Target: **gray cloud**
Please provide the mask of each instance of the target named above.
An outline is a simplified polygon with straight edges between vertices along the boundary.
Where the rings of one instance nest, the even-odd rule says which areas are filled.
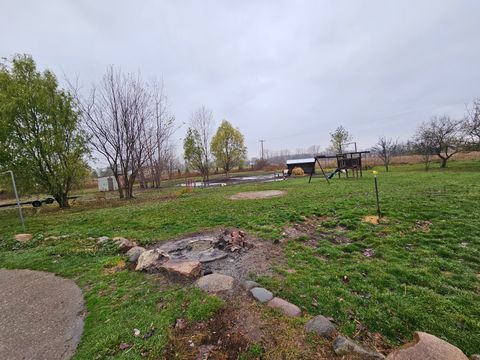
[[[191,112],[202,104],[212,107],[217,124],[226,117],[245,133],[250,155],[258,155],[259,139],[266,139],[269,149],[306,147],[315,144],[327,147],[328,133],[341,123],[350,130],[362,148],[371,145],[380,134],[407,139],[419,124],[434,114],[446,112],[453,116],[464,116],[465,104],[480,95],[480,68],[477,63],[480,56],[480,2],[474,0],[412,1],[236,1],[67,1],[63,0],[27,1],[17,0],[2,4],[0,16],[0,56],[23,52],[32,54],[41,68],[50,68],[60,76],[77,77],[86,86],[99,79],[109,64],[116,64],[125,71],[140,71],[144,77],[163,77],[173,112],[180,121],[188,121]]]

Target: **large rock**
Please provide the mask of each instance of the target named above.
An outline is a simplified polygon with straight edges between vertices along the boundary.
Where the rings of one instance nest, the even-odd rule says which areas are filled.
[[[273,294],[269,291],[263,288],[259,287],[255,287],[251,289],[250,288],[250,292],[253,297],[258,301],[262,303],[268,302],[269,301],[273,298]]]
[[[146,249],[142,247],[138,246],[135,246],[133,247],[127,251],[126,255],[129,257],[129,262],[134,263],[139,259],[140,255],[146,251]]]
[[[367,360],[380,360],[385,359],[384,355],[377,352],[367,350],[362,347],[353,341],[341,335],[336,337],[332,344],[332,347],[335,353],[340,356],[349,355],[353,355],[361,358]],[[415,360],[419,360],[422,358],[418,358]]]
[[[387,360],[414,360],[418,359],[427,360],[468,360],[467,356],[459,349],[445,341],[438,338],[430,334],[422,332],[415,332],[413,342],[405,345],[401,348],[394,351],[387,356]]]
[[[260,287],[260,286],[257,282],[249,280],[247,280],[242,283],[243,288],[248,291],[256,287]]]
[[[137,245],[136,243],[132,241],[122,237],[116,237],[112,239],[115,243],[120,251],[122,252],[126,252]]]
[[[475,354],[470,356],[470,360],[480,360],[480,354]]]
[[[101,245],[109,241],[110,238],[107,236],[102,236],[97,238],[97,244]]]
[[[168,255],[162,251],[158,249],[149,250],[144,252],[139,256],[135,270],[138,271],[152,271],[159,270],[161,264],[169,259]]]
[[[217,273],[213,273],[199,278],[196,282],[196,286],[205,291],[210,293],[214,293],[223,291],[227,291],[232,289],[235,283],[235,279],[233,277]]]
[[[15,240],[21,242],[26,242],[31,240],[32,238],[32,234],[27,233],[24,233],[20,234],[16,234],[15,236]]]
[[[319,315],[309,321],[306,326],[306,333],[313,333],[318,335],[324,338],[331,338],[335,335],[336,331],[334,325],[325,316]]]
[[[276,297],[271,300],[267,304],[269,307],[276,308],[280,310],[286,315],[292,317],[297,317],[301,316],[301,311],[299,307],[283,299]]]
[[[162,264],[161,264],[160,268],[165,270],[170,273],[175,274],[181,275],[187,277],[196,277],[200,275],[201,269],[201,264],[199,261],[183,260],[176,260],[170,259]]]

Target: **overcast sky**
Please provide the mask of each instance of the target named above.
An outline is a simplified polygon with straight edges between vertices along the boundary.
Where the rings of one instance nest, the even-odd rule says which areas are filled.
[[[212,108],[217,126],[225,117],[245,134],[250,157],[259,155],[259,139],[265,139],[267,149],[301,148],[313,145],[328,146],[329,132],[341,124],[351,132],[361,148],[371,146],[381,134],[407,140],[419,124],[433,115],[446,113],[459,118],[465,113],[465,105],[480,95],[480,0],[324,1],[247,1],[158,1],[1,0],[0,21],[0,56],[7,57],[16,53],[31,53],[41,69],[52,69],[60,77],[77,78],[86,87],[99,80],[109,65],[113,64],[128,72],[140,72],[146,78],[163,78],[171,109],[180,122],[188,122],[191,112],[203,104]],[[180,130],[175,139],[183,135]]]

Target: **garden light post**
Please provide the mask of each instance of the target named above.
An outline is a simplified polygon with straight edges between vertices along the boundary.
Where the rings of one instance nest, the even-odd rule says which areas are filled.
[[[382,214],[381,214],[379,198],[378,187],[377,176],[378,172],[377,171],[373,171],[374,176],[375,190],[376,195],[377,213],[378,217],[381,218]]]
[[[20,203],[18,194],[17,190],[14,176],[13,171],[9,170],[3,173],[4,174],[10,173],[12,184],[16,199],[17,207],[18,207],[19,215],[21,222],[23,231],[25,231],[25,225],[22,210]]]

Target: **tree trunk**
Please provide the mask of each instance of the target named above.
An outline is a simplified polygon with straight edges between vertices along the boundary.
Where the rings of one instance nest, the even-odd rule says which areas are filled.
[[[124,198],[123,185],[120,181],[120,179],[118,175],[114,174],[115,179],[117,183],[118,190],[117,190],[119,194],[119,198],[122,199]]]
[[[441,157],[441,161],[440,168],[446,168],[447,164],[447,162],[448,158],[445,158]]]
[[[126,178],[125,187],[125,197],[126,199],[130,199],[134,198],[133,193],[133,187],[135,180],[135,176],[132,175],[128,178]]]
[[[54,197],[58,204],[61,209],[65,209],[70,207],[68,200],[68,194],[64,193],[61,193],[54,196]]]

